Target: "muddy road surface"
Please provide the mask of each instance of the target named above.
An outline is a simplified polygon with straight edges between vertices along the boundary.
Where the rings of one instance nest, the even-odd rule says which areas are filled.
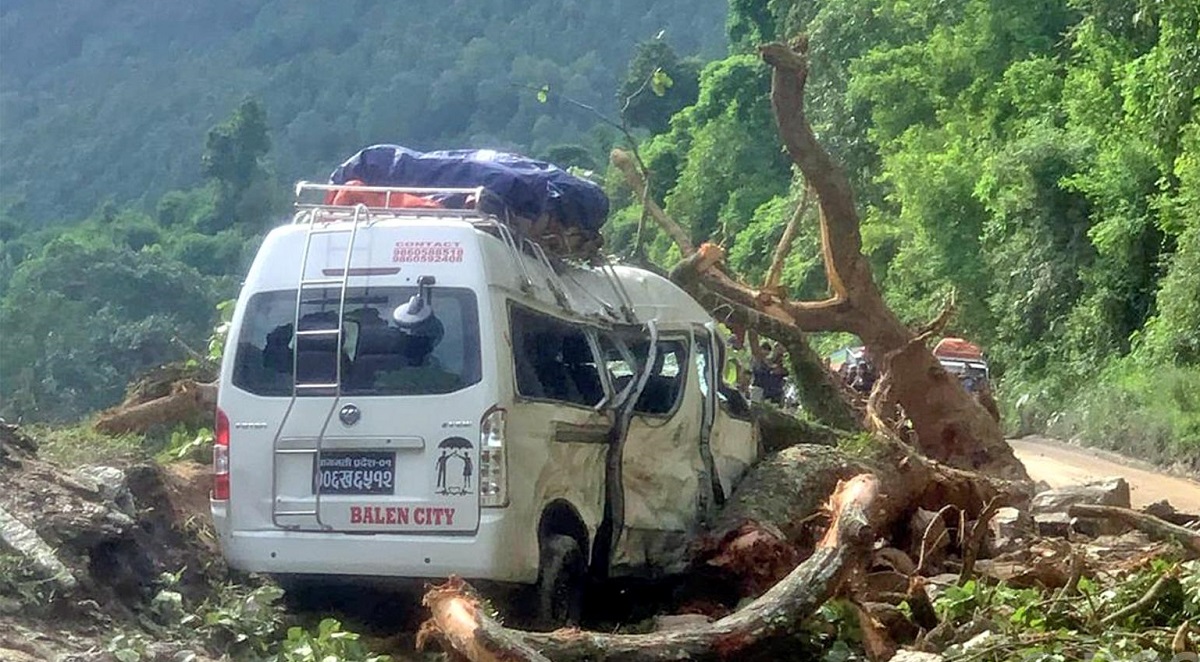
[[[1112,476],[1121,476],[1130,484],[1132,507],[1137,508],[1165,499],[1181,512],[1200,513],[1200,482],[1165,474],[1142,462],[1117,456],[1111,453],[1075,446],[1044,437],[1029,436],[1009,441],[1016,455],[1025,465],[1031,478],[1036,481],[1044,481],[1054,488],[1087,482]]]

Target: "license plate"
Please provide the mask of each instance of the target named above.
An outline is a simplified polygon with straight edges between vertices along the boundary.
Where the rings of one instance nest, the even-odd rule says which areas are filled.
[[[370,495],[390,495],[395,493],[395,454],[391,452],[357,452],[327,451],[321,453],[315,463],[313,490],[322,494]]]

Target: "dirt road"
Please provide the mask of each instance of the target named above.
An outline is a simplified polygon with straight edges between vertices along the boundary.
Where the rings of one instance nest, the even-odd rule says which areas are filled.
[[[1130,485],[1132,506],[1138,508],[1166,498],[1179,512],[1200,513],[1200,483],[1156,472],[1149,466],[1139,462],[1041,437],[1031,436],[1009,441],[1016,455],[1025,465],[1032,479],[1036,481],[1044,481],[1054,487],[1083,483],[1111,476],[1123,476]]]

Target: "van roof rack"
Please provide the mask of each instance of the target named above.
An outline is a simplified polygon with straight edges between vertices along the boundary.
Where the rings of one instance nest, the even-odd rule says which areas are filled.
[[[538,222],[512,214],[501,198],[482,186],[473,188],[424,188],[315,183],[301,181],[296,184],[295,216],[292,223],[307,224],[357,220],[365,207],[368,224],[382,219],[403,217],[450,218],[467,222],[498,237],[505,243],[522,273],[523,288],[532,289],[534,283],[518,254],[525,253],[544,264],[550,276],[547,286],[562,307],[571,310],[566,283],[562,280],[553,264],[554,260],[580,262],[597,269],[608,283],[616,299],[616,306],[604,305],[610,315],[616,319],[631,323],[636,321],[633,303],[611,261],[600,251],[604,241],[598,233],[590,236],[579,228],[569,228],[543,220]]]
[[[355,207],[361,203],[369,209],[373,219],[404,216],[408,217],[453,218],[470,222],[476,219],[501,222],[517,237],[518,245],[526,240],[535,244],[550,257],[593,264],[602,259],[603,239],[599,233],[590,233],[578,227],[569,227],[548,218],[530,219],[513,213],[503,199],[483,186],[471,188],[371,186],[352,184],[335,184],[301,181],[296,184],[295,223],[347,220],[353,217]]]

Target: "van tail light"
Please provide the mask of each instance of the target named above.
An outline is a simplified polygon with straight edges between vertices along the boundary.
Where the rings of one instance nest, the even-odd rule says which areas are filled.
[[[213,476],[212,499],[217,500],[228,500],[230,496],[229,459],[230,426],[228,416],[218,408],[216,414],[213,454]]]
[[[480,503],[482,507],[504,507],[508,505],[507,484],[508,479],[507,458],[505,446],[506,410],[495,407],[487,411],[481,419],[479,477]]]

